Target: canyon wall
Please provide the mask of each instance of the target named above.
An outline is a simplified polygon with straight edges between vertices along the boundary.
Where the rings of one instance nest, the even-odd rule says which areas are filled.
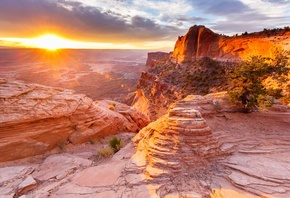
[[[178,37],[171,58],[172,62],[183,63],[181,62],[192,61],[204,57],[208,57],[224,61],[230,60],[231,61],[235,61],[247,59],[249,56],[258,55],[269,57],[273,57],[277,49],[278,50],[289,50],[290,36],[290,31],[281,31],[276,34],[266,34],[258,33],[246,34],[238,36],[234,36],[230,37],[218,34],[209,29],[204,26],[199,26],[195,25],[189,29],[186,35]]]

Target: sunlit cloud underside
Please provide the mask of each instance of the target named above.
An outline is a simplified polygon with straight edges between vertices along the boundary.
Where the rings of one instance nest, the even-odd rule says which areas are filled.
[[[9,41],[15,45],[32,46],[30,39],[36,38],[47,33],[52,33],[60,36],[70,41],[62,44],[67,48],[114,48],[125,49],[129,48],[154,49],[172,48],[178,36],[184,35],[191,26],[196,25],[204,25],[221,34],[232,35],[238,33],[260,31],[266,28],[282,28],[290,25],[290,0],[209,0],[205,1],[191,0],[100,0],[24,0],[20,2],[19,0],[1,0],[0,13],[0,45],[9,45]]]

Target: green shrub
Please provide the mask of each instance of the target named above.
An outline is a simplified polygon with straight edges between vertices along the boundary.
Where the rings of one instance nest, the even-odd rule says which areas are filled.
[[[109,146],[113,149],[115,153],[119,151],[123,146],[123,143],[121,139],[116,137],[113,137],[109,142]]]
[[[230,82],[231,86],[228,92],[230,100],[234,102],[241,101],[245,108],[249,109],[261,106],[262,108],[270,106],[272,103],[269,96],[270,95],[278,97],[281,93],[281,90],[277,89],[266,89],[263,84],[263,80],[270,76],[271,76],[277,79],[282,79],[281,76],[288,74],[289,70],[287,52],[277,52],[276,56],[274,59],[257,56],[251,57],[248,61],[243,61],[240,65],[235,68],[230,77]]]

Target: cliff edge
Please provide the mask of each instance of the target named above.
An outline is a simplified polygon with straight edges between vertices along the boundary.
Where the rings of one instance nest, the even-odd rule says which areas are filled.
[[[289,50],[290,36],[290,30],[281,30],[276,33],[267,34],[257,33],[238,35],[230,37],[218,34],[209,29],[204,26],[200,26],[194,25],[189,30],[184,36],[180,36],[176,42],[171,58],[172,62],[180,63],[188,61],[192,61],[204,57],[209,57],[215,59],[226,61],[228,60],[233,61],[243,60],[248,58],[250,56],[259,55],[267,57],[273,57],[277,49],[278,50]]]

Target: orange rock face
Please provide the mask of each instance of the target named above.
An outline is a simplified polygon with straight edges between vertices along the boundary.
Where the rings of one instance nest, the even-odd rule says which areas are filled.
[[[229,37],[223,36],[215,33],[209,29],[203,26],[197,26],[195,25],[189,29],[188,33],[184,36],[179,37],[175,45],[173,53],[170,59],[174,62],[182,63],[183,62],[195,60],[204,57],[208,57],[221,60],[229,60],[234,61],[246,59],[250,56],[257,55],[268,57],[273,57],[276,50],[286,49],[290,41],[288,37],[289,32],[286,32],[284,36],[261,36],[245,35],[241,36]]]
[[[114,134],[118,132],[137,132],[142,128],[148,124],[148,119],[136,110],[126,105],[111,101],[99,101],[95,102],[85,95],[73,93],[74,91],[65,89],[48,87],[34,84],[26,84],[15,81],[7,81],[4,79],[0,79],[0,161],[7,161],[26,157],[41,154],[58,146],[62,147],[66,144],[70,143],[75,144],[86,142],[92,139]],[[114,103],[114,109],[109,109],[109,106]]]

